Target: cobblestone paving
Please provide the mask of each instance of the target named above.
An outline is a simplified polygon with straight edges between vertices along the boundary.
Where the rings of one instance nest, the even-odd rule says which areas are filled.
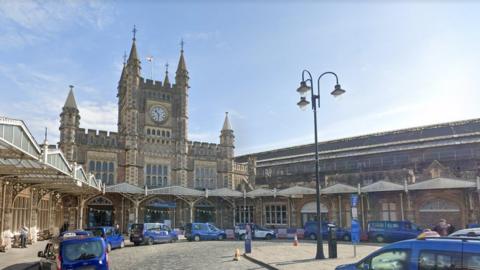
[[[149,246],[128,246],[123,249],[117,249],[112,251],[109,255],[109,262],[112,270],[131,269],[167,269],[171,270],[182,269],[236,269],[234,270],[247,269],[251,270],[258,269],[265,269],[242,257],[237,261],[233,261],[233,256],[236,248],[239,248],[241,253],[243,253],[243,242],[237,241],[211,241],[191,242],[184,241],[171,244],[160,244]],[[253,244],[263,245],[268,243],[256,242]]]

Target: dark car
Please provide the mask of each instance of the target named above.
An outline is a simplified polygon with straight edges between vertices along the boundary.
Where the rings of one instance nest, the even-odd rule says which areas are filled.
[[[369,241],[375,241],[380,243],[385,242],[394,242],[409,239],[415,238],[423,231],[420,227],[413,223],[409,221],[368,221],[368,227],[367,232]]]
[[[208,223],[188,223],[185,227],[185,236],[189,241],[212,240],[222,240],[226,238],[226,234],[225,231],[219,229],[212,224]]]
[[[361,270],[386,269],[391,270],[424,269],[479,269],[480,261],[480,240],[468,238],[434,237],[430,238],[423,238],[413,239],[397,242],[384,247],[374,252],[363,259],[356,263],[346,265],[342,265],[335,268],[337,270]]]
[[[317,237],[318,223],[315,221],[309,221],[305,223],[304,228],[304,237],[308,239],[315,240]],[[343,228],[337,227],[336,228],[336,237],[338,240],[349,241],[351,240],[351,232],[348,230]],[[322,238],[327,240],[328,236],[328,229],[329,225],[334,225],[333,223],[323,222],[322,223]]]
[[[44,250],[38,252],[38,257],[42,258],[39,263],[39,269],[88,269],[107,270],[109,269],[108,258],[105,241],[100,237],[96,237],[84,235],[78,236],[71,232],[64,234],[64,236],[53,239],[47,244]]]
[[[134,243],[134,245],[139,245],[143,243],[146,244],[151,245],[155,243],[164,243],[168,242],[170,243],[178,240],[178,236],[176,232],[171,229],[170,227],[162,223],[139,223],[131,225],[131,230],[130,241]]]
[[[107,249],[110,253],[111,249],[118,248],[123,248],[125,245],[124,238],[121,234],[115,227],[107,226],[98,226],[100,227],[95,227],[89,228],[86,230],[93,232],[91,233],[95,236],[102,237],[105,241],[107,245]]]

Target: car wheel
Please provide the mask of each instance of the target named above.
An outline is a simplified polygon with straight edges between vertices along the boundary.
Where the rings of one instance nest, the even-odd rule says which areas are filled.
[[[375,239],[376,239],[376,242],[381,243],[383,243],[385,240],[383,236],[381,235],[377,235]]]
[[[122,241],[120,247],[120,248],[124,248],[125,247],[125,243],[126,242]]]
[[[272,239],[272,235],[271,234],[267,234],[265,237],[266,240],[271,240]]]
[[[148,238],[147,243],[149,245],[153,245],[153,239],[152,238]]]
[[[224,238],[225,237],[221,234],[219,235],[218,235],[217,239],[219,240],[223,240]]]
[[[241,234],[243,235],[240,235],[240,240],[245,240],[245,234]]]
[[[195,235],[194,237],[194,241],[198,242],[199,240],[200,242],[200,236],[199,235]]]
[[[111,252],[112,248],[111,244],[109,242],[107,245],[107,252]]]
[[[312,240],[316,240],[317,239],[316,234],[312,233],[309,235],[309,238]]]
[[[343,237],[343,240],[348,242],[349,241],[351,240],[350,236],[347,234],[346,233]]]

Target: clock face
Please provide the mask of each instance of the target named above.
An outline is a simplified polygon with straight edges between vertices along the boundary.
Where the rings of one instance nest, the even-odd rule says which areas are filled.
[[[150,110],[150,115],[153,121],[158,122],[162,122],[166,120],[168,115],[166,109],[160,106],[152,106]]]

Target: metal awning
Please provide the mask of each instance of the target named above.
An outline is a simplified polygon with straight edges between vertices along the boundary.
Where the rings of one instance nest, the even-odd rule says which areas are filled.
[[[205,195],[205,192],[203,191],[193,189],[180,186],[171,186],[169,187],[165,187],[153,189],[148,190],[147,193],[149,195],[159,194],[160,195],[166,195],[185,196],[194,196],[201,197]]]
[[[279,191],[278,194],[278,195],[282,196],[286,196],[289,197],[299,195],[316,194],[316,190],[312,188],[299,186],[293,186]]]
[[[105,192],[110,193],[118,193],[137,194],[144,194],[144,189],[141,188],[130,184],[125,182],[123,183],[117,184],[109,186],[108,185],[105,189]]]
[[[93,176],[86,175],[82,167],[75,164],[70,165],[63,155],[61,151],[56,149],[52,150],[45,144],[43,149],[39,146],[25,125],[23,121],[0,117],[0,176],[7,176],[18,184],[26,184],[36,188],[48,189],[53,191],[75,193],[85,193],[100,192],[103,188],[101,181],[96,180]]]
[[[403,191],[405,186],[398,184],[387,181],[382,180],[363,187],[361,188],[361,192],[366,193],[374,192],[391,191]]]
[[[205,197],[213,197],[215,196],[220,197],[243,197],[243,193],[239,191],[234,190],[227,188],[219,188],[221,189],[207,190],[205,192]]]
[[[408,190],[420,190],[441,189],[453,189],[470,188],[474,188],[477,186],[476,183],[477,182],[459,179],[444,178],[440,177],[424,181],[418,182],[414,184],[408,185]]]
[[[275,197],[277,194],[276,189],[269,189],[259,188],[246,193],[246,196],[251,198],[260,197],[271,197],[269,196]]]
[[[339,183],[334,185],[333,185],[320,190],[320,193],[323,194],[337,194],[352,193],[356,193],[358,192],[358,188],[351,186]]]

